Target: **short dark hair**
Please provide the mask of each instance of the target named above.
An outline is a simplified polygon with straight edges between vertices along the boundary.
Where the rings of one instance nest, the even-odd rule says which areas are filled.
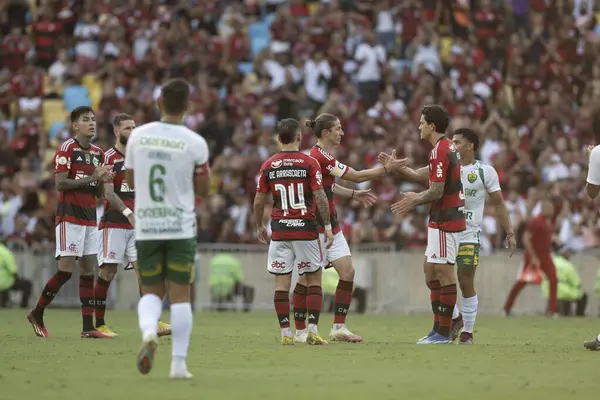
[[[125,121],[132,120],[133,122],[134,118],[130,115],[125,113],[119,113],[113,117],[112,124],[114,129],[120,125],[120,123]]]
[[[280,120],[277,124],[276,129],[278,134],[279,140],[282,144],[289,144],[294,142],[296,138],[298,131],[300,127],[300,123],[296,119],[290,118]]]
[[[180,115],[184,113],[188,105],[190,91],[190,87],[188,83],[185,79],[177,78],[166,82],[162,87],[161,92],[163,112],[170,115]]]
[[[338,121],[338,117],[332,114],[327,113],[319,114],[315,120],[310,120],[306,122],[306,126],[310,128],[315,134],[316,138],[321,138],[323,130],[330,129],[334,126],[335,122]]]
[[[425,121],[429,124],[434,124],[437,133],[444,134],[448,128],[449,122],[449,118],[447,110],[443,107],[434,103],[433,105],[426,105],[422,108],[421,113],[424,117]]]
[[[455,131],[454,130],[453,136],[456,135],[460,135],[473,145],[475,151],[479,150],[478,149],[480,144],[480,140],[478,135],[474,130],[467,128],[460,128]]]
[[[77,122],[82,115],[89,113],[95,114],[92,108],[87,106],[79,106],[72,110],[70,114],[70,119],[72,123],[73,123]]]

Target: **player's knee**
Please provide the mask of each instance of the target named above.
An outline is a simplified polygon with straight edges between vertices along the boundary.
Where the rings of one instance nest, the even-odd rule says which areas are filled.
[[[347,281],[353,281],[355,276],[355,271],[350,257],[344,257],[340,259],[333,262],[334,267],[338,273],[340,280]]]
[[[190,302],[190,284],[184,284],[169,282],[168,286],[169,294],[169,299],[171,304],[180,303]]]
[[[307,274],[306,274],[299,276],[297,283],[302,284],[300,285],[308,286],[308,279]]]
[[[461,289],[461,292],[465,293],[474,291],[474,280],[472,276],[465,275],[459,273],[458,276],[458,282]]]
[[[322,278],[322,269],[318,269],[320,270],[310,273],[303,274],[306,276],[307,283],[307,286],[321,286]]]
[[[59,270],[64,272],[73,273],[75,265],[75,257],[61,257],[58,261],[58,268]]]
[[[289,291],[291,287],[291,282],[292,274],[290,273],[291,274],[280,275],[276,275],[275,284],[275,290],[278,291]],[[305,274],[301,276],[299,278],[303,278]]]
[[[454,273],[454,269],[452,265],[442,264],[436,267],[436,277],[439,281],[442,286],[450,285],[456,283],[456,281]]]
[[[109,282],[113,280],[117,272],[117,265],[115,264],[105,264],[101,266],[99,273],[99,277]]]

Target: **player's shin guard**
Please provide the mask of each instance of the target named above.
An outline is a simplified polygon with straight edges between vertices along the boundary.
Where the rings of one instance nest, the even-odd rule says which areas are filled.
[[[433,330],[438,333],[440,323],[439,322],[440,295],[440,291],[441,285],[439,281],[440,280],[428,281],[427,285],[430,290],[430,298],[434,320]]]
[[[452,321],[452,316],[454,308],[456,303],[457,297],[457,284],[452,284],[441,287],[440,291],[439,312],[439,328],[438,333],[446,337],[450,336],[450,332]]]
[[[317,334],[317,328],[321,310],[323,297],[322,290],[322,286],[309,286],[308,290],[307,301],[308,325],[309,332]]]
[[[336,290],[335,295],[335,306],[334,325],[344,325],[350,306],[352,298],[353,282],[351,281],[347,281],[339,280]]]
[[[193,322],[193,317],[191,303],[188,302],[184,303],[179,303],[171,304],[170,308],[171,314],[172,356],[172,369],[187,369],[186,362]]]
[[[464,324],[463,331],[469,333],[473,333],[473,330],[477,314],[478,306],[478,296],[476,295],[469,298],[462,297],[461,304],[461,310]]]
[[[60,289],[71,277],[72,273],[64,271],[59,270],[48,280],[39,298],[36,306],[33,313],[37,316],[41,317],[45,308],[51,303],[56,295]]]
[[[290,308],[289,295],[287,291],[276,290],[274,294],[274,306],[282,333],[282,336],[291,336],[290,324],[290,320],[289,316],[290,312]]]
[[[308,288],[300,283],[297,283],[294,290],[293,295],[293,303],[294,317],[295,327],[297,331],[306,329],[307,300],[307,294]]]
[[[137,307],[138,315],[139,327],[142,333],[143,339],[157,335],[158,327],[158,322],[160,318],[162,310],[162,299],[154,294],[145,294],[140,300]]]
[[[95,305],[94,294],[94,275],[80,275],[79,290],[79,294],[80,298],[82,315],[83,323],[83,331],[87,331],[94,330],[93,319],[94,309]]]
[[[111,281],[108,281],[98,276],[94,289],[95,308],[96,326],[101,326],[106,324],[104,319],[106,308],[106,302],[108,291]]]

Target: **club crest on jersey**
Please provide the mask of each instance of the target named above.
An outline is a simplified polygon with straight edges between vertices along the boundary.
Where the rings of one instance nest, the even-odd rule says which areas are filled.
[[[471,183],[474,183],[477,179],[477,174],[473,173],[469,173],[467,176],[467,180]]]
[[[271,165],[272,168],[277,168],[281,167],[283,162],[281,161],[283,160],[276,160],[272,162]]]

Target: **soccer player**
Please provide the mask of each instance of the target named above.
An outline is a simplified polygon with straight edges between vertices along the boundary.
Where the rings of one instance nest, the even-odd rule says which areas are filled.
[[[210,177],[208,162],[209,154],[207,143],[202,137],[184,126],[182,121],[189,104],[190,86],[184,79],[173,79],[163,86],[157,104],[162,114],[161,121],[145,124],[135,129],[128,140],[125,161],[127,183],[131,189],[136,191],[135,208],[135,234],[138,257],[138,268],[142,283],[143,295],[138,305],[139,326],[142,333],[142,343],[138,358],[138,370],[145,375],[152,369],[154,355],[158,342],[158,323],[162,310],[162,301],[167,291],[170,301],[172,344],[172,359],[170,373],[171,379],[188,379],[193,377],[188,371],[186,361],[193,321],[190,299],[190,286],[193,276],[196,242],[195,194],[203,197],[208,194]]]
[[[589,197],[595,199],[600,191],[600,146],[588,146],[587,152],[588,154],[588,173],[586,181],[586,190]],[[584,348],[595,351],[600,351],[600,333],[594,340],[584,342]]]
[[[392,205],[392,212],[402,215],[423,204],[431,204],[428,228],[428,241],[425,255],[424,270],[426,283],[430,290],[430,296],[434,318],[434,325],[432,330],[416,343],[421,344],[447,344],[452,343],[450,335],[453,311],[457,297],[456,281],[453,267],[456,262],[462,232],[466,229],[465,212],[465,198],[461,177],[460,154],[445,133],[449,123],[447,111],[439,105],[427,105],[422,108],[419,129],[421,138],[430,142],[433,146],[429,159],[429,189],[420,193],[405,193],[402,199]]]
[[[334,179],[339,178],[354,182],[364,182],[383,176],[389,172],[398,170],[406,166],[408,159],[396,160],[395,155],[382,167],[357,171],[341,163],[330,153],[335,146],[339,145],[344,134],[340,121],[334,114],[322,113],[314,120],[307,122],[307,126],[314,132],[317,138],[317,144],[310,150],[310,155],[318,161],[323,177],[323,186],[329,202],[332,229],[336,239],[325,255],[327,264],[334,267],[340,276],[335,295],[335,310],[333,327],[329,335],[331,341],[362,342],[362,337],[354,334],[346,327],[345,323],[352,299],[353,285],[355,271],[352,263],[350,249],[339,226],[334,200],[334,192],[341,197],[356,199],[365,205],[372,205],[377,198],[369,191],[355,191],[336,184]],[[301,276],[298,281],[293,293],[294,316],[296,332],[294,338],[297,343],[305,343],[308,333],[306,329],[307,299],[307,278]],[[321,233],[324,226],[323,221],[317,216]]]
[[[480,237],[485,201],[488,193],[493,204],[498,208],[501,224],[507,233],[508,245],[511,257],[516,249],[516,241],[508,213],[502,194],[497,173],[492,166],[475,159],[475,154],[479,146],[479,137],[473,130],[466,128],[461,128],[453,133],[452,141],[460,155],[462,170],[462,182],[465,194],[465,204],[466,230],[461,233],[460,245],[456,261],[458,279],[462,296],[460,313],[459,308],[455,305],[450,337],[455,340],[464,323],[464,327],[460,337],[459,344],[473,344],[473,332],[478,306],[478,298],[474,286],[474,275],[479,262]],[[422,168],[417,171],[407,168],[402,171],[402,175],[406,178],[415,181],[428,181],[428,168]],[[390,155],[381,154],[379,160],[385,162]]]
[[[553,204],[549,199],[542,202],[541,212],[538,216],[534,217],[528,222],[523,238],[523,243],[525,248],[524,257],[524,265],[539,269],[544,272],[549,282],[550,287],[548,309],[550,315],[555,315],[557,312],[557,287],[558,281],[552,255],[552,238],[554,230],[552,220],[554,213],[554,208]],[[510,314],[513,305],[518,295],[527,283],[523,281],[517,281],[513,286],[505,304],[504,310],[506,315]]]
[[[111,337],[115,337],[119,335],[109,329],[105,321],[106,300],[109,287],[117,271],[119,263],[125,265],[131,263],[140,281],[139,273],[137,267],[137,255],[133,227],[134,191],[128,187],[125,177],[124,163],[126,145],[132,131],[136,126],[132,116],[125,114],[117,114],[113,119],[113,128],[116,138],[115,146],[106,152],[104,158],[104,165],[111,166],[114,174],[113,180],[104,182],[104,187],[106,203],[105,211],[99,224],[99,229],[101,233],[98,255],[99,274],[94,289],[96,325],[97,330]],[[170,335],[170,326],[159,320],[158,336]]]
[[[71,111],[70,117],[75,136],[64,142],[59,148],[54,156],[55,174],[55,185],[59,195],[55,220],[56,226],[56,257],[58,261],[58,271],[49,279],[44,288],[35,308],[26,315],[36,335],[40,337],[49,337],[44,321],[44,312],[64,284],[71,278],[76,260],[78,260],[80,274],[79,291],[83,323],[81,338],[107,338],[111,337],[96,330],[93,323],[94,303],[94,271],[97,265],[96,256],[98,249],[98,231],[96,225],[96,197],[103,197],[103,181],[112,179],[114,174],[109,166],[102,165],[104,153],[102,149],[92,144],[91,140],[96,132],[96,121],[94,112],[90,107],[80,106]]]
[[[267,229],[262,221],[268,193],[273,193],[274,205],[272,213],[272,240],[269,246],[267,268],[270,273],[275,275],[274,305],[281,329],[283,345],[294,345],[290,325],[290,311],[289,294],[293,269],[297,268],[299,274],[308,283],[307,304],[309,324],[307,338],[307,343],[314,345],[326,345],[327,343],[319,334],[317,328],[322,305],[322,296],[321,278],[324,258],[315,213],[315,205],[325,225],[325,247],[329,249],[334,240],[327,197],[323,189],[323,180],[318,163],[311,157],[299,151],[301,136],[300,123],[294,119],[283,119],[277,125],[278,137],[281,144],[281,151],[268,159],[261,166],[256,194],[253,207],[258,239],[262,243],[268,243]]]

